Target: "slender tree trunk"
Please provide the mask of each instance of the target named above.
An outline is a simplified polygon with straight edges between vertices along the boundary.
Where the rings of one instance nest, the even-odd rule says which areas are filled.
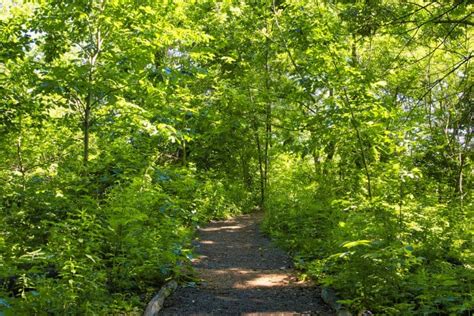
[[[87,97],[86,105],[84,111],[83,132],[84,133],[83,138],[83,157],[84,165],[87,165],[89,158],[89,142],[90,134],[89,136],[91,109],[92,92],[90,90]]]
[[[242,180],[245,187],[248,191],[251,191],[252,187],[252,180],[250,172],[249,167],[247,156],[245,153],[246,152],[241,152],[240,156],[242,169]]]
[[[463,183],[463,170],[465,162],[465,156],[461,151],[459,154],[459,162],[460,162],[458,178],[458,189],[459,193],[460,201],[461,208],[463,208],[464,201]]]
[[[260,201],[259,205],[261,209],[264,209],[265,201],[265,174],[264,165],[265,165],[262,148],[259,132],[259,128],[257,118],[255,113],[251,118],[251,122],[253,127],[254,132],[254,136],[257,149],[258,162],[260,178]],[[249,97],[252,104],[254,104],[253,96],[249,88]]]
[[[255,138],[257,146],[258,154],[258,158],[260,177],[260,205],[261,209],[264,209],[265,201],[265,183],[264,164],[262,155],[262,151],[260,142],[260,138],[258,132],[258,128],[256,128],[255,131]]]
[[[372,198],[372,193],[371,178],[369,170],[363,143],[362,136],[356,120],[355,115],[348,96],[346,91],[344,89],[344,95],[346,103],[350,111],[351,117],[351,121],[354,129],[355,129],[358,142],[359,145],[359,149],[363,164],[367,181],[367,188],[369,200],[373,199]],[[352,64],[355,68],[358,64],[357,57],[357,42],[356,35],[352,34],[353,41],[352,44]]]
[[[259,205],[261,209],[264,209],[265,201],[265,179],[264,162],[261,143],[259,133],[259,129],[255,117],[253,120],[254,134],[257,150],[258,161],[260,178],[260,201]]]
[[[320,171],[320,166],[319,157],[313,149],[312,155],[314,167],[314,169],[316,176],[319,176],[321,172]]]
[[[83,160],[84,166],[87,166],[89,159],[89,154],[90,132],[91,118],[91,114],[93,103],[93,92],[92,88],[93,82],[93,69],[95,58],[91,58],[91,62],[90,67],[88,79],[88,85],[89,85],[85,104],[84,108],[83,125]]]
[[[271,134],[272,130],[271,121],[271,104],[267,104],[266,123],[265,140],[264,161],[264,171],[265,187],[268,185],[269,177],[270,160],[269,155],[269,149],[271,146]]]
[[[272,107],[270,95],[270,77],[268,53],[269,53],[269,41],[267,37],[266,41],[265,64],[265,74],[266,72],[265,82],[266,96],[267,98],[265,114],[266,114],[265,123],[265,148],[264,155],[265,161],[264,178],[265,190],[267,186],[269,181],[269,170],[270,166],[269,149],[271,147],[272,125]]]
[[[183,144],[182,148],[183,152],[182,162],[185,167],[187,163],[187,156],[186,149],[187,151],[186,142],[187,141],[183,140]]]
[[[17,140],[17,151],[18,169],[21,174],[22,180],[22,189],[23,193],[25,192],[26,190],[26,169],[24,165],[23,154],[22,144],[23,134],[22,115],[20,113],[19,120],[19,128],[20,126],[19,134]],[[23,195],[22,193],[22,201],[24,198],[24,194]]]
[[[403,206],[403,200],[404,196],[403,183],[400,178],[399,189],[399,237],[401,238],[403,227],[403,210],[402,212]]]
[[[358,128],[357,123],[353,109],[350,103],[350,101],[347,95],[346,91],[344,91],[345,100],[350,111],[352,124],[356,133],[357,138],[359,146],[359,149],[363,164],[367,181],[367,184],[368,196],[371,201],[372,197],[372,193],[371,178],[365,153],[364,146],[361,133],[360,134],[359,126]]]
[[[89,57],[88,90],[84,109],[83,134],[83,160],[84,166],[87,166],[89,159],[90,135],[91,115],[94,99],[93,93],[94,75],[94,71],[98,57],[101,52],[102,44],[103,40],[100,28],[98,28],[95,33],[91,38],[91,42],[95,45],[95,49]],[[101,2],[101,12],[104,8],[105,2]]]

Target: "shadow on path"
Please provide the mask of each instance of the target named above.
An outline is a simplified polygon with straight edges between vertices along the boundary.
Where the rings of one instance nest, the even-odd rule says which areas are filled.
[[[258,226],[264,216],[260,213],[239,216],[231,220],[211,222],[207,227],[199,229],[198,240],[195,245],[199,257],[193,261],[193,265],[202,281],[197,287],[180,287],[167,301],[164,308],[160,314],[165,315],[296,315],[300,314],[309,315],[333,315],[320,297],[320,289],[310,284],[298,281],[292,269],[291,260],[284,252],[272,245],[270,241],[260,233]]]

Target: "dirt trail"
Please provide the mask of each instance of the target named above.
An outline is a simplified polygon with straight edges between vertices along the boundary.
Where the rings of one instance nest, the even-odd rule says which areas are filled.
[[[195,287],[181,287],[165,302],[165,307],[160,314],[167,315],[297,315],[333,315],[320,298],[320,289],[309,284],[298,281],[292,268],[291,259],[282,251],[273,246],[267,238],[260,233],[258,226],[262,218],[262,214],[251,214],[237,217],[231,220],[212,222],[207,226],[199,230],[198,239],[196,243],[196,251],[200,256],[192,263],[203,281]]]

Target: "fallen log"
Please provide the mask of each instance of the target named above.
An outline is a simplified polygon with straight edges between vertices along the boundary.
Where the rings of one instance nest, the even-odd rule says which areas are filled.
[[[176,281],[174,280],[170,280],[172,281],[167,282],[160,290],[152,299],[148,304],[144,313],[143,316],[157,316],[159,311],[162,309],[165,299],[170,295],[177,289],[178,285]]]

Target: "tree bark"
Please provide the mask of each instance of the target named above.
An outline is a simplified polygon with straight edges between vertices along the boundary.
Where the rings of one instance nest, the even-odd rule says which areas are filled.
[[[254,120],[254,134],[257,147],[258,159],[259,166],[260,180],[260,205],[259,205],[261,209],[264,209],[265,201],[265,178],[264,167],[264,163],[262,155],[262,151],[259,133],[258,132],[258,126],[256,122]]]
[[[369,200],[373,199],[372,198],[372,193],[371,178],[365,153],[364,147],[362,139],[362,136],[358,127],[354,112],[349,99],[347,95],[346,91],[344,91],[345,100],[348,107],[350,111],[351,117],[351,121],[354,129],[355,129],[358,142],[359,146],[359,149],[363,164],[367,181],[367,187]]]

